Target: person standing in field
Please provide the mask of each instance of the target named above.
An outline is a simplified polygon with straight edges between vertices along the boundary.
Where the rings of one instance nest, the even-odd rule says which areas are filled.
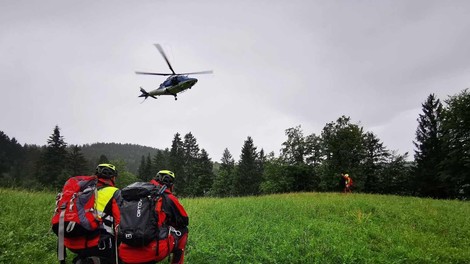
[[[94,209],[97,211],[98,216],[101,220],[101,224],[97,231],[94,235],[89,235],[64,238],[64,246],[77,255],[73,260],[74,264],[96,263],[103,264],[112,264],[117,263],[117,251],[114,228],[119,224],[120,218],[120,214],[118,205],[120,200],[120,192],[115,186],[115,179],[119,175],[114,165],[110,164],[100,164],[96,167],[95,174],[98,180],[96,185],[97,191]]]
[[[152,264],[161,261],[172,254],[171,264],[184,264],[184,252],[187,241],[189,219],[188,215],[176,196],[172,193],[175,179],[175,175],[172,171],[166,170],[160,170],[150,182],[152,184],[156,186],[160,189],[167,187],[157,201],[154,209],[157,215],[159,235],[151,242],[144,246],[133,246],[122,242],[119,247],[119,256],[123,264]]]
[[[343,193],[350,193],[352,192],[351,188],[352,186],[352,182],[353,184],[351,177],[350,178],[349,174],[342,174],[342,177],[344,185]]]

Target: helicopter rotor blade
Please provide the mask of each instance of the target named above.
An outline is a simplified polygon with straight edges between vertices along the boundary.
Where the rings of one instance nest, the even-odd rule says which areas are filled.
[[[160,73],[144,72],[137,71],[134,73],[138,74],[147,75],[152,75],[167,76],[173,75],[175,74],[167,73]]]
[[[167,63],[169,67],[173,74],[173,75],[177,75],[176,74],[171,65],[169,61],[160,44],[155,44],[156,47]]]
[[[206,71],[193,72],[187,73],[180,73],[177,75],[187,75],[202,74],[211,74],[214,72],[211,70]]]

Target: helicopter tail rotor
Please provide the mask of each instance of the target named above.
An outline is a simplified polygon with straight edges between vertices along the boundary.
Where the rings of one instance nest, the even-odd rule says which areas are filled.
[[[141,87],[140,88],[141,95],[137,96],[140,97],[144,97],[144,101],[149,97],[151,97],[155,99],[156,99],[158,98],[153,95],[150,95],[146,90]]]

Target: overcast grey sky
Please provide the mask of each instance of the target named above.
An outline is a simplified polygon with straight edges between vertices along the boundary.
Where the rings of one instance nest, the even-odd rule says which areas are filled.
[[[317,1],[304,0],[170,1],[88,1],[47,0],[35,1],[3,0],[0,4],[0,130],[22,143],[44,145],[57,124],[68,145],[101,142],[132,143],[163,149],[170,146],[175,133],[185,134],[191,132],[213,161],[219,161],[226,147],[238,161],[244,140],[250,135],[259,149],[278,154],[282,143],[286,140],[285,129],[301,125],[304,135],[320,133],[325,124],[345,115],[377,135],[388,149],[413,156],[413,141],[422,104],[431,92],[442,100],[470,86],[470,1],[397,0],[393,1]],[[194,76],[200,80],[191,90],[178,96],[178,102],[171,97],[151,98],[141,104],[139,86],[151,91],[164,81],[164,77],[135,75],[134,71],[168,72],[168,68],[153,43],[162,44],[176,72],[213,70],[215,74]]]

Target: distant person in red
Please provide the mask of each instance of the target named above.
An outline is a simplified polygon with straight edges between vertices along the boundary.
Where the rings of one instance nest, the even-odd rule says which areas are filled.
[[[344,187],[343,192],[346,193],[351,193],[352,191],[351,192],[352,182],[353,184],[351,177],[350,178],[349,174],[342,174],[343,181],[344,183]]]
[[[177,198],[172,193],[175,174],[168,170],[161,170],[156,174],[155,178],[150,181],[153,185],[159,186],[166,185],[167,187],[162,198],[158,200],[155,210],[158,215],[158,226],[160,230],[169,230],[165,238],[157,238],[146,246],[142,247],[133,247],[121,242],[119,248],[119,255],[123,264],[152,264],[161,261],[167,257],[172,253],[171,264],[184,264],[184,252],[188,235],[188,230],[189,218],[185,210]]]

